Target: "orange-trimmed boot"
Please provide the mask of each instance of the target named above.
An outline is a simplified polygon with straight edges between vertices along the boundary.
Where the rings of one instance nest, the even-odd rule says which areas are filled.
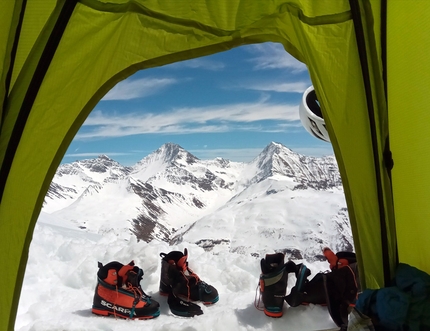
[[[160,257],[162,257],[161,266],[161,273],[159,290],[161,295],[169,296],[169,302],[176,303],[182,300],[187,303],[198,301],[206,305],[215,304],[219,299],[218,293],[215,287],[204,282],[189,268],[187,259],[188,257],[188,253],[187,249],[184,249],[184,253],[177,251],[172,251],[168,254],[160,253]],[[188,316],[186,311],[182,312],[178,309],[172,309],[173,305],[169,305],[173,313],[182,316]],[[196,306],[190,304],[190,317],[198,314],[194,313]],[[187,309],[186,305],[181,308]],[[177,314],[174,312],[180,312]]]
[[[261,260],[260,291],[264,306],[264,313],[268,316],[278,318],[283,316],[283,311],[284,299],[286,292],[288,277],[288,272],[285,264],[284,263],[284,254],[280,253],[273,254],[268,254]]]
[[[140,285],[140,281],[143,275],[143,270],[135,266],[133,261],[127,265],[114,261],[103,266],[99,261],[98,265],[99,269],[97,274],[98,279],[93,300],[92,313],[97,315],[106,316],[111,315],[126,319],[149,319],[154,318],[160,315],[159,303],[144,293]]]

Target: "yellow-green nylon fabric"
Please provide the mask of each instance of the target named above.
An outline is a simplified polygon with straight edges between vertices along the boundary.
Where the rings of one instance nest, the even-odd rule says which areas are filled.
[[[16,30],[18,23],[19,11],[21,7],[21,1],[16,1],[1,0],[0,4],[1,8],[0,13],[0,84],[0,101],[3,101],[7,93],[6,88],[6,82],[8,73],[11,63],[10,53],[11,53]],[[2,123],[3,107],[0,107],[0,128]]]
[[[6,278],[7,285],[1,285],[2,294],[0,298],[1,313],[0,330],[6,330],[13,329],[22,281],[26,266],[29,246],[32,236],[34,227],[43,199],[40,195],[40,186],[33,184],[45,174],[40,172],[37,163],[43,162],[43,144],[48,140],[53,140],[53,136],[38,142],[40,155],[33,159],[26,160],[27,164],[13,160],[11,172],[22,173],[22,181],[16,181],[8,176],[0,206],[0,249],[6,258],[4,264],[9,274]],[[11,88],[6,102],[0,101],[3,107],[3,120],[0,135],[0,160],[3,165],[7,147],[11,140],[11,136],[26,90],[32,78],[37,61],[39,60],[48,36],[64,1],[58,1],[58,5],[50,24],[46,24],[46,34],[41,33],[38,37],[39,42],[32,46],[31,51],[19,75],[18,83]],[[10,32],[10,40],[14,39],[17,29],[17,19],[25,2],[16,1]],[[25,154],[27,149],[25,144],[21,145]],[[26,39],[21,31],[20,38]],[[27,153],[28,157],[33,157],[31,152]],[[46,8],[45,4],[42,0],[41,5]],[[5,57],[12,57],[9,52]],[[34,136],[37,137],[37,132],[33,132]],[[22,171],[29,172],[23,175]]]
[[[51,180],[70,142],[94,106],[115,84],[139,70],[227,50],[240,45],[270,41],[282,43],[287,51],[307,65],[321,104],[342,176],[356,248],[362,270],[362,280],[365,287],[377,287],[383,284],[379,213],[369,121],[360,65],[349,5],[347,0],[291,1],[224,0],[212,1],[159,1],[155,0],[113,1],[80,0],[77,4],[40,88],[29,116],[9,173],[0,207],[0,250],[6,258],[3,265],[5,272],[0,287],[0,330],[13,329],[21,286],[34,227]],[[4,125],[0,133],[0,162],[4,161],[12,130],[37,63],[65,0],[53,2],[32,0],[32,10],[25,13],[29,22],[47,22],[36,40],[40,23],[34,31],[27,31],[24,40],[35,42],[33,48],[24,43],[20,51],[26,56],[18,61],[14,73],[15,80],[8,100]],[[373,83],[372,90],[375,95],[381,91],[380,63],[376,60],[380,48],[375,41],[369,41],[369,47],[376,48],[368,52]],[[375,100],[378,148],[383,144],[386,124],[378,116],[384,117],[385,106],[380,95]],[[379,10],[377,1],[365,1],[369,15]],[[366,37],[373,36],[374,20],[366,18]],[[384,197],[384,205],[390,209],[389,194]],[[8,39],[2,35],[0,41],[6,43]],[[44,10],[51,12],[49,19]],[[0,49],[5,53],[9,46]]]
[[[27,0],[25,6],[24,17],[17,50],[17,53],[14,64],[14,71],[12,72],[11,83],[12,87],[17,78],[17,76],[21,71],[22,67],[28,56],[31,49],[39,36],[42,29],[53,10],[57,2],[56,0]]]
[[[25,36],[25,32],[21,30],[17,49],[16,58],[13,62],[14,64],[13,70],[11,70],[11,82],[7,101],[4,105],[4,117],[1,129],[0,146],[0,162],[4,161],[6,150],[11,138],[11,135],[21,107],[24,101],[25,95],[35,72],[37,64],[41,58],[46,44],[51,33],[54,27],[62,7],[66,0],[57,0],[57,6],[51,11],[50,19],[46,23],[43,29],[37,37],[37,43],[29,46],[24,42],[29,39]],[[21,57],[23,51],[26,55],[26,60],[24,64],[17,59]],[[40,3],[44,4],[43,9],[51,8],[51,6],[46,6],[46,2],[53,2],[45,0]],[[30,15],[26,5],[24,17]],[[16,9],[17,16],[22,9]],[[14,76],[19,78],[13,83]],[[24,21],[22,26],[27,25]],[[40,11],[35,11],[36,14]],[[25,40],[22,43],[21,39]],[[27,51],[31,48],[30,52]]]
[[[400,262],[408,263],[430,273],[430,262],[428,245],[430,234],[430,213],[429,204],[430,178],[429,174],[430,154],[430,137],[429,132],[430,114],[427,103],[430,84],[430,72],[428,68],[430,49],[430,36],[428,32],[430,28],[430,4],[426,1],[415,1],[413,5],[405,6],[399,1],[388,1],[388,8],[389,17],[388,24],[388,95],[390,130],[391,143],[394,161],[393,176],[393,190],[397,229]]]
[[[357,226],[361,228],[355,232],[360,236],[364,235],[360,240],[361,248],[356,248],[360,256],[381,255],[380,247],[385,246],[388,261],[387,281],[391,283],[391,278],[397,265],[397,243],[390,175],[386,167],[384,156],[386,146],[388,139],[388,131],[387,106],[384,87],[382,52],[381,40],[384,28],[381,24],[381,17],[382,7],[380,1],[371,0],[369,1],[359,1],[363,33],[364,37],[364,43],[361,47],[366,50],[365,62],[361,59],[361,65],[365,70],[363,77],[368,75],[369,90],[363,95],[361,100],[368,103],[366,110],[362,109],[371,124],[375,126],[374,137],[375,141],[368,147],[368,151],[373,154],[373,169],[377,169],[378,175],[373,180],[380,183],[380,190],[375,192],[378,196],[374,201],[379,215],[361,214],[362,218],[351,220],[352,227]],[[360,261],[359,267],[361,275],[365,274],[366,280],[363,286],[371,288],[377,288],[385,283],[378,279],[374,281],[368,279],[369,275],[369,264],[365,261]],[[353,191],[354,195],[365,195],[370,188],[369,178],[366,178],[364,184],[368,189],[362,187],[362,191]],[[378,229],[377,237],[370,235],[369,231],[374,231]],[[369,209],[364,203],[360,208],[364,210]],[[382,225],[384,229],[384,233],[379,232]],[[348,152],[357,153],[353,148]],[[386,244],[384,244],[381,236],[385,238]],[[381,269],[383,265],[373,267]],[[343,139],[347,139],[346,131]],[[367,135],[372,136],[371,130]],[[348,139],[355,139],[351,135]],[[354,243],[356,241],[354,230]]]

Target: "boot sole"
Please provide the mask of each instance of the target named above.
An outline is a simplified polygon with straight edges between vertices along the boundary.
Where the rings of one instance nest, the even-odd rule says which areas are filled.
[[[187,301],[195,303],[201,303],[207,306],[214,304],[219,301],[219,296],[215,297],[212,301],[208,301],[194,300],[188,298],[188,297],[178,294],[177,297],[185,301]]]
[[[204,302],[206,301],[194,300],[189,300],[189,298],[185,296],[179,295],[177,296],[185,301],[198,302],[200,302],[205,305],[210,305],[214,304],[219,301],[219,296],[215,297],[212,301]],[[161,291],[159,291],[159,294],[162,296],[169,296],[170,293]]]
[[[282,311],[278,312],[271,312],[265,309],[264,310],[265,315],[266,315],[273,318],[279,318],[283,316],[283,312]]]
[[[217,297],[212,300],[213,301],[207,302],[203,302],[203,301],[201,302],[205,305],[210,305],[214,304],[219,301],[219,296],[217,296]]]
[[[192,317],[201,315],[204,313],[201,311],[195,311],[197,312],[191,311],[191,312],[175,310],[176,309],[170,309],[172,313],[173,314],[177,316],[184,317]]]
[[[130,316],[121,314],[120,312],[113,311],[100,309],[96,308],[92,308],[92,313],[96,315],[103,316],[107,316],[111,315],[115,317],[119,317],[125,319],[130,319],[134,320],[136,319],[140,320],[147,319],[152,319],[159,316],[160,314],[159,312],[153,315],[144,316],[140,316],[131,318]]]

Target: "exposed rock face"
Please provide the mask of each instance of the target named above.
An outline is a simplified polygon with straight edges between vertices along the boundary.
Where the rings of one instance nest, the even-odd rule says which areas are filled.
[[[58,169],[45,198],[44,207],[45,212],[54,212],[72,216],[71,209],[91,198],[103,205],[108,189],[111,200],[113,192],[118,192],[116,204],[120,206],[132,200],[137,202],[125,212],[124,224],[128,223],[128,229],[140,240],[148,242],[155,239],[178,244],[193,228],[200,226],[199,220],[218,210],[229,208],[237,215],[247,208],[247,201],[292,194],[291,199],[301,192],[314,191],[324,192],[334,189],[342,191],[342,184],[335,158],[331,156],[319,158],[300,155],[279,143],[271,143],[250,163],[233,162],[220,158],[202,161],[176,144],[167,143],[131,167],[125,167],[105,155],[89,160],[78,161],[68,164],[62,164]],[[349,222],[347,212],[343,205],[334,210],[332,218],[341,237],[333,249],[342,250],[352,250],[352,237],[348,233]],[[209,251],[220,245],[231,245],[231,251],[244,252],[247,246],[236,244],[229,238],[210,238],[200,237],[193,242]],[[295,259],[308,258],[317,258],[314,254],[295,247],[277,247],[288,256]],[[311,233],[306,240],[313,245],[324,245],[323,240]],[[267,229],[261,230],[261,235],[271,239],[278,231]],[[89,226],[89,220],[81,224],[76,220],[77,226],[83,229]],[[257,193],[249,193],[260,185],[262,192]],[[266,184],[275,181],[288,183],[284,185]],[[287,240],[298,240],[294,235],[288,235]],[[252,252],[256,257],[262,252]]]

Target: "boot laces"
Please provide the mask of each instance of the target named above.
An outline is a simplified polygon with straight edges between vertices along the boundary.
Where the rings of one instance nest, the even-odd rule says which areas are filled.
[[[257,310],[262,311],[264,310],[264,306],[262,303],[261,297],[262,293],[261,287],[259,282],[258,285],[257,284],[254,300],[254,306]]]
[[[125,284],[123,284],[123,289],[124,289],[132,293],[133,293],[135,300],[135,304],[137,304],[139,300],[142,300],[150,304],[150,299],[151,297],[145,293],[139,283],[140,283],[139,275],[133,270],[131,270],[127,272],[127,280]]]
[[[189,277],[194,277],[196,280],[196,284],[201,281],[198,275],[191,270],[188,266],[188,265],[184,268],[184,272],[183,270],[184,275],[185,275]]]
[[[186,281],[187,291],[187,298],[189,302],[190,300],[191,295],[190,280],[194,278],[195,280],[195,286],[198,286],[199,290],[199,293],[202,288],[202,285],[204,290],[208,286],[205,282],[201,281],[197,274],[192,271],[188,266],[188,263],[184,263],[182,267],[181,273],[182,273]]]

